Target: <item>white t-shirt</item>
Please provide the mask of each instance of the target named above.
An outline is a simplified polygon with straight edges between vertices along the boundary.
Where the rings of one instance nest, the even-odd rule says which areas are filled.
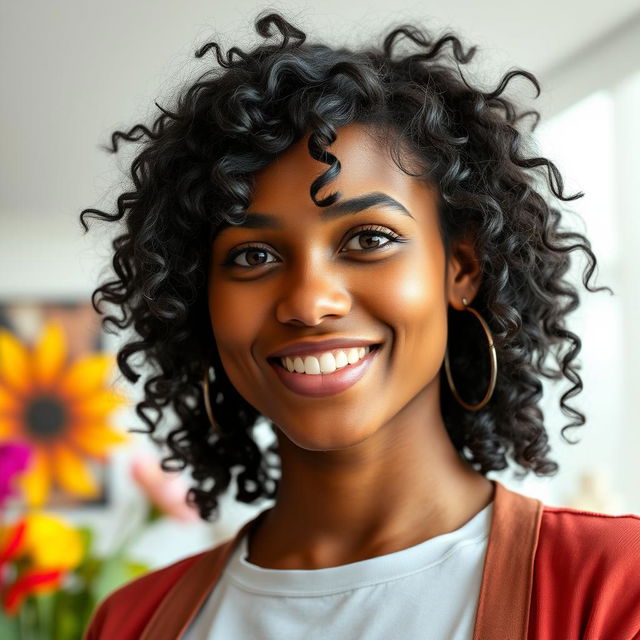
[[[248,562],[246,533],[240,540],[229,560],[221,577],[183,636],[186,640],[471,640],[477,607],[493,507],[492,502],[460,528],[399,551],[345,565],[311,570],[287,570],[263,568]]]

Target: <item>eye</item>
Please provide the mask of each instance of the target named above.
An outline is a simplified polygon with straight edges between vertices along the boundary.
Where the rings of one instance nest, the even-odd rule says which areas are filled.
[[[260,256],[268,254],[274,255],[267,249],[259,245],[250,245],[241,248],[237,248],[230,253],[224,264],[230,266],[238,266],[248,268],[270,263],[268,262],[250,262],[257,259],[260,260]],[[235,261],[238,256],[242,256],[245,257],[245,253],[249,260],[245,265]]]
[[[363,247],[359,244],[354,248],[357,250],[367,252],[385,248],[394,242],[401,242],[400,236],[385,227],[381,227],[373,225],[364,228],[356,232],[349,238],[348,243],[355,239],[358,239],[362,237],[373,238],[385,238],[388,240],[382,244],[378,243],[371,246]]]

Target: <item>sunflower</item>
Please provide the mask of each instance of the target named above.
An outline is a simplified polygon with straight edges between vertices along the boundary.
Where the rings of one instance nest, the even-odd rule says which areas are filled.
[[[105,464],[109,450],[114,446],[129,441],[128,435],[112,428],[107,420],[110,413],[129,402],[108,385],[107,379],[114,363],[114,355],[96,352],[69,362],[66,352],[67,346],[62,326],[56,322],[47,322],[36,344],[31,350],[9,331],[0,328],[0,440],[24,441],[31,449],[30,464],[17,483],[30,507],[40,507],[46,502],[53,482],[65,492],[84,498],[96,498],[101,490],[86,463],[87,456]]]

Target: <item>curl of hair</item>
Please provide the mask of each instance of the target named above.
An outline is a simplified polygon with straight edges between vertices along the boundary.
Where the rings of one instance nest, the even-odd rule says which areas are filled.
[[[446,427],[456,449],[481,473],[506,469],[508,456],[527,473],[556,474],[559,465],[546,456],[550,449],[541,411],[542,377],[569,380],[572,386],[561,396],[560,409],[574,420],[561,430],[585,424],[585,416],[566,402],[583,389],[575,360],[581,349],[581,338],[565,327],[565,317],[579,305],[578,292],[564,277],[570,266],[569,253],[580,249],[588,258],[582,282],[590,292],[589,281],[597,264],[589,240],[581,234],[560,230],[561,212],[547,202],[540,185],[546,185],[557,199],[568,202],[583,195],[564,195],[562,177],[551,160],[526,153],[529,137],[516,126],[528,115],[540,119],[537,111],[521,111],[504,93],[513,78],[526,78],[540,94],[539,82],[531,73],[518,69],[507,72],[493,91],[484,92],[470,84],[461,71],[476,53],[451,32],[434,39],[426,30],[403,24],[387,33],[381,46],[355,50],[306,43],[306,35],[277,13],[259,14],[254,26],[265,41],[248,53],[234,46],[225,57],[216,41],[207,43],[196,52],[198,59],[212,52],[217,63],[180,94],[173,110],[162,107],[151,128],[141,124],[112,134],[110,151],[117,152],[119,141],[140,142],[142,149],[131,163],[132,188],[117,198],[117,214],[86,208],[79,216],[86,233],[85,216],[122,223],[125,231],[112,242],[114,278],[95,289],[91,301],[98,314],[100,300],[118,306],[122,315],[102,318],[103,329],[133,327],[137,337],[120,348],[116,358],[121,373],[133,383],[139,378],[129,361],[139,351],[155,372],[144,382],[144,398],[135,408],[152,438],[168,404],[179,419],[164,441],[171,452],[162,462],[164,470],[190,468],[195,485],[188,490],[187,501],[196,505],[203,519],[218,518],[218,498],[232,483],[232,470],[238,466],[236,500],[247,503],[275,496],[278,482],[277,443],[262,451],[251,433],[261,415],[236,392],[220,363],[210,325],[207,298],[207,268],[211,242],[221,225],[238,224],[251,201],[254,174],[310,131],[308,151],[329,168],[310,185],[310,195],[318,206],[331,205],[340,194],[317,200],[317,192],[340,173],[339,161],[325,149],[336,139],[336,129],[350,123],[368,124],[382,135],[400,169],[437,186],[440,197],[439,222],[447,257],[456,240],[472,232],[482,267],[482,283],[473,304],[492,328],[499,367],[496,387],[490,402],[478,411],[466,411],[454,399],[441,369],[441,408]],[[466,402],[477,402],[487,388],[489,376],[484,335],[472,332],[470,314],[449,310],[449,351],[457,388]],[[212,366],[211,404],[222,433],[212,431],[204,409],[202,376]],[[407,151],[422,169],[414,173],[402,164]],[[402,38],[409,42],[409,51],[397,52]]]

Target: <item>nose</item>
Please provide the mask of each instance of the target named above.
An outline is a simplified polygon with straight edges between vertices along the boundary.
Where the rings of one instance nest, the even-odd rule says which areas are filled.
[[[284,323],[298,322],[310,326],[314,326],[320,323],[324,316],[342,316],[347,314],[351,307],[351,297],[344,283],[344,279],[325,265],[309,264],[299,269],[283,282],[282,292],[276,308],[276,316],[278,321]]]

